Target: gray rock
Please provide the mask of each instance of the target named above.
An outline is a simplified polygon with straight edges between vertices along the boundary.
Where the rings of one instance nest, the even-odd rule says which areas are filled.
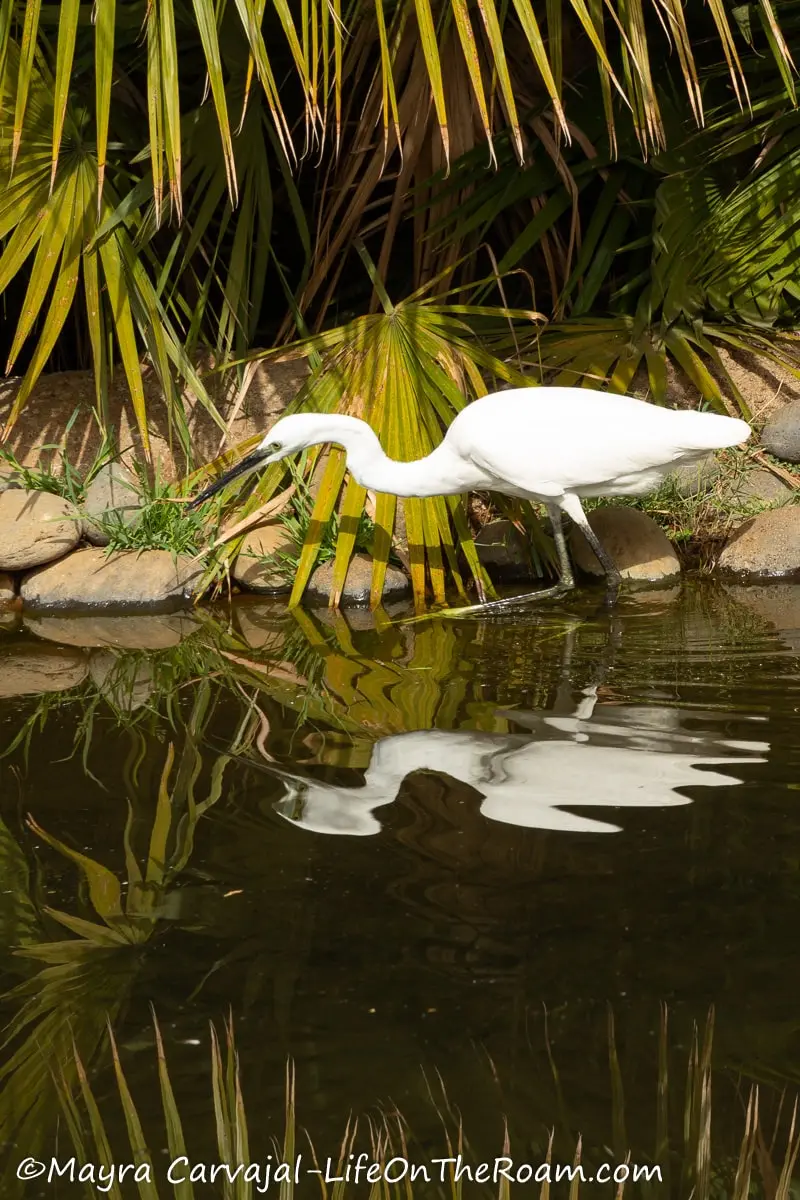
[[[89,673],[93,681],[112,707],[122,712],[129,713],[147,704],[155,688],[155,681],[152,664],[148,660],[133,656],[117,655],[111,650],[101,650],[92,651],[89,662]]]
[[[111,462],[102,467],[89,485],[84,506],[84,534],[88,541],[97,546],[108,545],[110,537],[93,519],[104,516],[125,526],[134,525],[139,515],[143,501],[136,477],[120,462]]]
[[[599,507],[589,514],[589,523],[625,579],[652,582],[670,578],[680,573],[680,564],[672,545],[660,527],[649,516],[637,509],[623,505]],[[584,572],[597,576],[603,575],[603,570],[580,530],[573,527],[570,539],[575,563]]]
[[[769,419],[762,432],[761,439],[763,445],[768,452],[783,460],[795,463],[800,462],[800,400],[794,400]]]
[[[714,454],[709,454],[698,462],[691,464],[684,464],[677,467],[668,478],[673,481],[678,494],[685,498],[697,496],[711,489],[720,473],[720,464]]]
[[[365,605],[369,604],[372,574],[372,558],[363,554],[355,554],[350,563],[340,601],[341,606]],[[316,569],[312,575],[307,588],[306,595],[309,600],[328,602],[332,593],[333,571],[334,564],[332,559]],[[383,601],[396,600],[407,597],[411,592],[411,583],[405,574],[390,564],[387,568],[383,591]]]
[[[719,558],[718,567],[722,572],[734,574],[767,577],[789,576],[800,572],[800,506],[789,505],[762,513],[740,525],[727,542]]]
[[[293,566],[282,556],[288,556],[296,560],[299,554],[299,548],[282,522],[272,521],[256,527],[245,535],[239,553],[232,565],[232,575],[235,581],[248,590],[263,594],[273,594],[290,590],[293,576]]]
[[[0,607],[10,604],[15,599],[15,586],[13,578],[6,573],[0,572]]]
[[[533,576],[533,570],[530,552],[525,540],[513,523],[506,519],[497,519],[489,522],[480,529],[474,539],[479,561],[497,578],[510,580],[529,579]]]
[[[725,491],[726,502],[744,507],[784,503],[791,499],[794,491],[771,471],[762,467],[747,471],[732,481]]]
[[[77,545],[81,535],[81,521],[76,509],[66,499],[44,492],[13,489],[0,492],[0,571],[14,571],[27,569],[59,559]]]
[[[161,550],[123,551],[107,555],[102,549],[88,548],[79,550],[60,562],[39,569],[25,576],[20,589],[24,607],[28,610],[99,611],[133,612],[173,611],[190,605],[202,574],[200,566],[184,556],[175,559],[169,552]]]
[[[87,648],[104,648],[160,650],[174,647],[199,629],[199,621],[190,613],[149,613],[134,615],[36,616],[26,615],[25,626],[33,635],[48,641]]]
[[[81,651],[72,648],[50,647],[32,642],[28,644],[17,644],[0,651],[0,698],[65,691],[81,684],[87,676],[88,666],[86,657]]]

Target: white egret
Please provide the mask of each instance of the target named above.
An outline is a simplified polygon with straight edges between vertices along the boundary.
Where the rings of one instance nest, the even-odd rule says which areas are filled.
[[[752,432],[744,421],[711,413],[663,408],[632,397],[578,387],[526,387],[489,394],[465,406],[450,425],[441,444],[422,460],[403,462],[388,458],[371,426],[356,417],[335,414],[305,413],[281,418],[266,435],[260,445],[197,497],[193,504],[200,504],[233,480],[314,445],[332,443],[345,449],[349,472],[365,488],[404,497],[427,497],[487,490],[547,505],[559,561],[560,579],[554,587],[476,606],[482,613],[562,595],[575,585],[561,520],[563,511],[579,526],[605,571],[609,592],[613,596],[621,582],[618,569],[590,527],[580,501],[585,497],[646,495],[679,465],[698,461],[710,451],[739,444]]]

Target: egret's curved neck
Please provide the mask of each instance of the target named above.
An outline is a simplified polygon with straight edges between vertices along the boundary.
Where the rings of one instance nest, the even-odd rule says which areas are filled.
[[[385,454],[375,433],[367,423],[357,418],[341,415],[328,415],[319,425],[319,431],[308,445],[329,442],[340,446],[346,451],[348,468],[357,482],[368,489],[404,497],[425,497],[459,493],[473,485],[468,467],[444,442],[424,458],[407,462],[393,460]]]

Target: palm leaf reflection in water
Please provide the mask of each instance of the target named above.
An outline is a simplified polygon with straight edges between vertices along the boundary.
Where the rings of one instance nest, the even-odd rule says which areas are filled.
[[[91,1065],[104,1047],[106,1026],[120,1019],[142,965],[142,951],[159,927],[171,890],[191,859],[197,822],[220,799],[228,755],[218,755],[210,765],[208,793],[200,797],[195,792],[204,763],[198,742],[211,710],[211,687],[204,681],[197,688],[187,716],[180,721],[180,752],[169,742],[158,784],[156,805],[142,863],[137,856],[131,832],[141,820],[141,782],[138,775],[145,749],[134,735],[134,750],[125,772],[127,815],[123,837],[124,880],[98,861],[45,831],[31,815],[26,821],[33,834],[78,868],[81,890],[86,889],[94,920],[62,911],[32,898],[22,866],[24,857],[4,825],[0,831],[4,862],[11,859],[19,881],[13,924],[3,923],[3,946],[38,967],[6,997],[15,1011],[3,1034],[4,1061],[0,1065],[0,1146],[18,1146],[35,1155],[41,1148],[54,1112],[53,1063],[60,1063],[60,1088],[69,1090],[76,1082],[77,1055]],[[50,940],[59,928],[70,931],[72,938]],[[34,924],[31,913],[38,910],[42,919]]]
[[[631,792],[606,791],[588,802],[616,805],[688,802],[676,789],[694,785],[731,786],[741,763],[759,763],[764,744],[721,737],[713,729],[714,714],[692,714],[704,731],[689,731],[680,709],[620,707],[602,680],[614,651],[606,624],[547,616],[526,626],[525,636],[501,659],[490,633],[435,623],[407,629],[389,627],[358,638],[338,613],[327,626],[304,613],[271,618],[271,632],[260,651],[229,629],[218,628],[208,640],[203,681],[180,676],[184,698],[151,696],[151,709],[165,703],[171,726],[143,860],[131,837],[143,799],[135,751],[129,764],[128,813],[122,849],[126,880],[33,822],[30,829],[79,869],[93,918],[46,907],[11,833],[0,841],[14,881],[15,905],[3,914],[3,933],[33,968],[9,999],[17,1010],[5,1034],[6,1059],[0,1070],[0,1141],[35,1151],[52,1136],[56,1099],[50,1068],[60,1063],[56,1090],[75,1130],[74,1092],[85,1071],[109,1066],[106,1021],[117,1027],[140,970],[143,950],[170,910],[170,894],[191,862],[198,822],[212,808],[222,822],[242,817],[236,793],[222,794],[236,767],[259,763],[287,793],[278,811],[329,832],[375,832],[379,827],[372,810],[392,801],[408,775],[423,769],[461,781],[481,796],[481,812],[492,820],[544,828],[602,830],[614,827],[563,812],[558,805],[576,805],[575,781],[630,783]],[[288,774],[277,762],[298,759],[305,744],[307,772],[319,765],[365,770],[361,790]],[[234,730],[221,753],[206,733],[221,692],[237,706]],[[532,707],[526,712],[499,707],[521,694]],[[578,703],[571,681],[581,675],[591,679]],[[489,640],[482,663],[474,643]],[[497,659],[488,687],[487,655]],[[59,925],[73,936],[52,939]],[[83,745],[84,761],[89,764],[92,746]],[[602,759],[614,765],[603,775]]]

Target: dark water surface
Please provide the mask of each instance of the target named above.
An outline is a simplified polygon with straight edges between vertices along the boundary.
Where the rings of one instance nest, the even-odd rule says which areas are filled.
[[[159,1152],[164,1142],[150,1005],[160,1021],[178,1108],[200,1157],[215,1159],[208,1025],[233,1020],[253,1146],[264,1153],[270,1136],[282,1137],[286,1056],[297,1068],[297,1114],[321,1155],[336,1154],[349,1115],[396,1104],[423,1147],[440,1151],[441,1080],[478,1152],[500,1152],[506,1115],[512,1143],[529,1155],[544,1148],[551,1126],[601,1157],[624,1142],[642,1160],[655,1154],[662,1004],[667,1006],[671,1119],[679,1139],[694,1022],[703,1030],[712,1005],[716,1154],[736,1155],[747,1089],[760,1081],[764,1108],[800,1081],[798,931],[800,924],[800,584],[748,589],[685,584],[683,589],[628,596],[611,617],[592,596],[513,621],[440,620],[379,626],[367,615],[290,614],[279,604],[246,602],[213,618],[42,619],[0,630],[0,981],[9,1034],[0,1086],[4,1195],[80,1195],[80,1187],[16,1183],[14,1163],[70,1144],[50,1073],[57,1064],[74,1081],[73,1038],[115,1138],[126,1136],[104,1026],[109,1018],[150,1144]]]

